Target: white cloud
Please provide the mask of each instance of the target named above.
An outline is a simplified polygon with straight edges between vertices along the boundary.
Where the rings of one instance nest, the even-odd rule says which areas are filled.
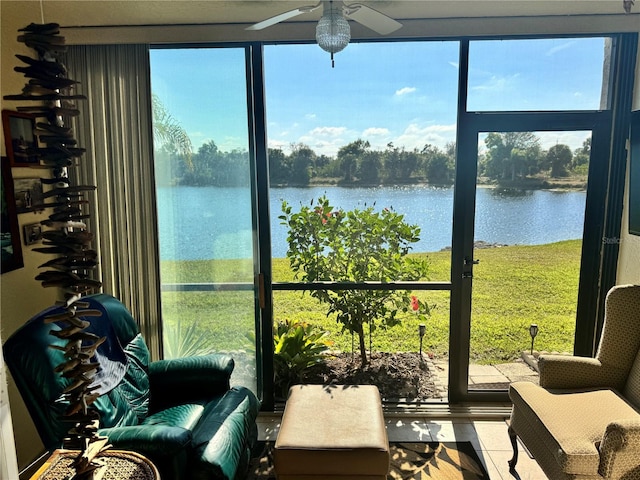
[[[308,136],[302,136],[299,141],[310,147],[316,154],[320,155],[335,156],[340,148],[349,143],[351,141],[342,138],[326,139]]]
[[[417,89],[414,87],[404,87],[396,91],[395,94],[397,96],[402,96],[411,93],[415,92]]]
[[[362,136],[366,139],[371,136],[384,136],[389,134],[390,133],[389,129],[385,128],[377,127],[371,127],[366,129],[362,132]]]
[[[459,63],[457,62],[449,61],[448,63],[453,67],[456,69],[460,68],[459,67]]]
[[[551,48],[546,52],[546,56],[551,56],[558,52],[566,49],[571,47],[572,46],[577,42],[574,41],[569,41]]]
[[[323,127],[316,127],[298,138],[296,142],[306,144],[318,154],[322,154],[330,156],[335,156],[340,148],[357,139],[359,133],[344,126],[337,127],[333,126],[325,126]]]
[[[347,127],[317,127],[309,132],[309,135],[315,136],[332,137],[343,135],[347,131]]]
[[[220,144],[216,143],[220,151],[229,152],[234,150],[247,151],[248,149],[247,142],[246,138],[231,136],[226,136],[221,142]]]
[[[331,156],[335,156],[340,148],[358,139],[368,140],[371,144],[371,148],[378,150],[384,150],[390,141],[397,147],[410,150],[423,148],[426,143],[431,144],[443,149],[447,143],[455,140],[456,124],[446,125],[439,124],[429,125],[423,125],[414,121],[398,134],[385,127],[369,127],[362,131],[358,131],[342,126],[329,126],[317,127],[300,136],[294,140],[286,141],[282,138],[278,139],[269,138],[269,148],[279,148],[289,154],[291,143],[302,143],[307,145],[317,153]]]
[[[415,148],[421,149],[426,144],[431,144],[443,149],[447,143],[455,140],[456,128],[456,124],[446,125],[437,125],[421,126],[415,123],[407,126],[405,130],[398,137],[393,140],[394,145],[398,147],[404,147],[408,150],[412,150]]]
[[[479,91],[492,92],[505,92],[514,82],[521,74],[516,73],[516,74],[508,76],[499,76],[493,75],[486,81],[482,84],[471,87],[471,90]]]
[[[573,150],[581,147],[585,139],[590,136],[591,132],[579,131],[561,131],[559,132],[536,132],[536,134],[540,139],[540,147],[546,150],[557,144],[561,144],[568,145]]]
[[[308,119],[314,119],[316,118],[316,114],[314,113],[307,113],[309,114],[305,114],[305,118]]]
[[[275,149],[280,149],[286,152],[290,151],[290,142],[288,141],[277,140],[272,138],[269,138],[268,143],[268,148]]]

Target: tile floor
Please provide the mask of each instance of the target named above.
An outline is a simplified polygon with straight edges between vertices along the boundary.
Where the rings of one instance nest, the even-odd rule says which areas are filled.
[[[468,418],[457,418],[450,420],[441,420],[408,416],[385,416],[389,441],[471,441],[484,464],[491,480],[549,480],[524,448],[520,445],[519,458],[515,474],[510,472],[507,463],[512,454],[512,447],[508,436],[506,419],[477,420]],[[258,418],[259,440],[275,440],[280,424],[280,414],[262,414]]]

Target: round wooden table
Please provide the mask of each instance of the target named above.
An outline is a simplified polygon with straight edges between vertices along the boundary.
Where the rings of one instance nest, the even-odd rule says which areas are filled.
[[[145,457],[135,452],[119,450],[106,450],[96,457],[105,461],[107,466],[102,472],[101,480],[160,480],[160,476],[156,467]],[[73,473],[72,465],[79,452],[72,450],[60,450],[54,451],[47,461],[33,476],[30,480],[67,480]]]

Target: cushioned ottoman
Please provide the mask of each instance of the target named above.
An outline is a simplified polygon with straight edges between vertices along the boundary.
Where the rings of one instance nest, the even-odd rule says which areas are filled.
[[[325,478],[338,479],[385,480],[389,467],[389,453],[388,442],[381,405],[381,399],[377,387],[367,385],[349,386],[297,385],[290,389],[274,451],[274,466],[278,480],[320,479]]]

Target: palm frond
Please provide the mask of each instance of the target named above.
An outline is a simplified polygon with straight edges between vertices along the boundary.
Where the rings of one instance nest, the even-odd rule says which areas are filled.
[[[189,168],[193,168],[192,158],[193,154],[193,146],[187,132],[171,114],[156,94],[152,94],[153,132],[155,141],[159,144],[169,144],[175,147],[178,153],[183,156]]]

